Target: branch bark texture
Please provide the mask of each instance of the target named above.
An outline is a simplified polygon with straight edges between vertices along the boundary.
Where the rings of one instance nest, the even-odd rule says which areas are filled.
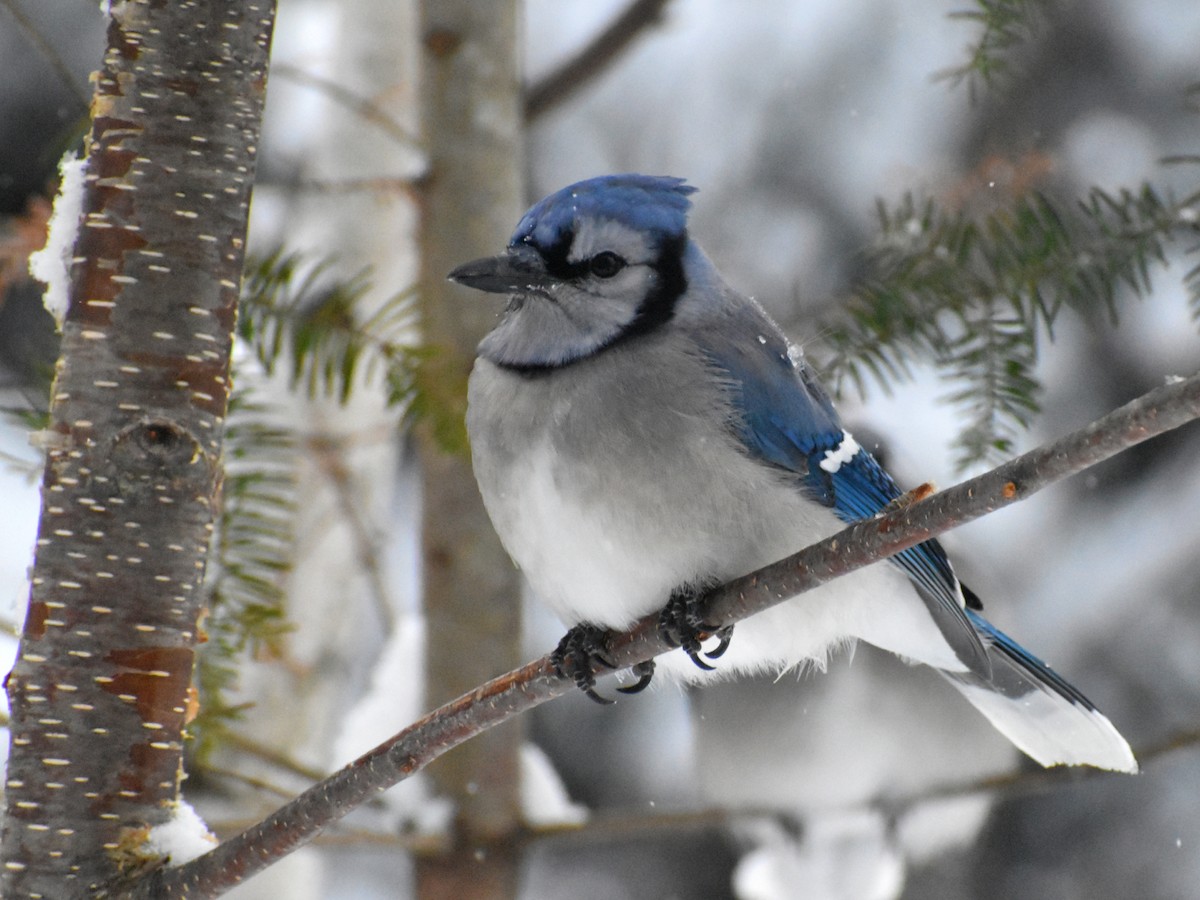
[[[46,445],[41,516],[28,611],[16,663],[6,682],[12,714],[0,871],[0,895],[65,899],[92,895],[136,856],[147,829],[170,818],[178,792],[205,565],[220,482],[222,431],[229,390],[229,361],[273,16],[271,0],[169,4],[132,0],[113,6],[103,67],[97,76],[78,233]]]
[[[709,622],[730,625],[805,591],[1025,498],[1068,476],[1076,474],[1143,441],[1200,418],[1200,374],[1173,382],[1132,402],[1088,426],[1015,459],[987,473],[908,506],[856,524],[777,563],[716,588],[707,598]],[[132,896],[139,898],[214,897],[312,839],[326,827],[377,793],[410,776],[450,749],[520,713],[574,689],[573,683],[556,675],[547,656],[477,687],[433,712],[287,804],[262,823],[251,828],[202,857],[179,868],[159,872],[143,882]],[[619,668],[633,665],[670,650],[657,633],[657,617],[651,615],[609,641],[609,656]]]

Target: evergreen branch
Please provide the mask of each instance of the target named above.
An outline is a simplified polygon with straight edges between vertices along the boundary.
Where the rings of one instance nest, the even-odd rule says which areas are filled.
[[[1034,374],[1041,335],[1049,335],[1064,308],[1092,323],[1117,321],[1119,308],[1128,296],[1142,297],[1151,289],[1153,269],[1166,263],[1168,249],[1177,239],[1198,235],[1194,196],[1179,202],[1164,198],[1148,183],[1139,189],[1111,194],[1095,188],[1074,207],[1061,205],[1045,195],[1033,192],[983,213],[948,209],[930,200],[920,202],[908,195],[893,210],[879,203],[880,237],[869,262],[872,273],[823,334],[831,353],[825,365],[839,378],[848,378],[863,393],[868,375],[883,385],[907,375],[913,361],[930,359],[952,387],[948,399],[963,410],[966,423],[956,442],[961,466],[992,459],[1011,450],[1013,436],[1038,412],[1041,387]],[[1184,275],[1199,316],[1200,267]]]
[[[391,298],[363,322],[357,322],[356,307],[369,288],[366,272],[343,282],[330,277],[327,263],[315,265],[301,276],[302,258],[277,252],[248,265],[238,334],[250,345],[269,375],[286,363],[292,387],[302,387],[309,398],[331,397],[345,404],[359,376],[369,379],[383,375],[388,403],[406,410],[413,396],[419,351],[405,342],[414,330],[413,294],[410,289]]]
[[[293,466],[300,438],[290,426],[253,399],[253,389],[234,393],[226,432],[227,460],[223,507],[215,538],[213,576],[208,583],[209,641],[201,657],[198,678],[202,700],[200,714],[193,726],[202,759],[246,708],[226,701],[226,692],[236,681],[237,659],[249,652],[278,652],[280,639],[289,629],[284,610],[286,579],[293,566],[295,512],[298,502]],[[301,276],[301,258],[275,253],[247,266],[239,328],[240,337],[248,343],[268,375],[281,370],[310,397],[332,397],[344,404],[360,379],[382,378],[389,404],[407,409],[414,389],[417,352],[399,341],[412,331],[412,305],[408,294],[391,299],[360,323],[356,319],[356,306],[368,287],[365,274],[341,283],[329,277],[327,264],[313,266]]]
[[[190,730],[197,739],[195,752],[203,759],[215,746],[232,720],[237,719],[247,706],[230,704],[225,693],[236,681],[240,656],[265,648],[275,651],[281,638],[290,628],[285,618],[286,578],[292,567],[297,489],[293,470],[297,443],[295,435],[266,407],[250,400],[247,388],[238,387],[232,395],[226,429],[226,462],[222,504],[214,539],[210,576],[205,585],[209,615],[205,625],[209,638],[199,654],[197,681],[200,693],[200,711]]]
[[[202,704],[193,731],[198,735],[197,752],[203,757],[246,707],[228,703],[225,694],[236,680],[236,659],[248,652],[278,652],[280,638],[290,629],[284,613],[285,583],[293,563],[295,509],[298,502],[293,466],[300,436],[242,390],[232,398],[227,430],[227,461],[223,507],[215,538],[213,576],[208,583],[209,641],[202,655],[198,675]],[[330,278],[325,263],[310,267],[304,275],[299,256],[276,253],[248,264],[238,330],[268,375],[283,369],[293,387],[300,387],[310,397],[331,397],[344,404],[361,379],[382,378],[388,404],[409,409],[417,380],[414,371],[421,353],[400,341],[414,330],[411,297],[404,293],[382,304],[374,313],[358,323],[356,306],[368,288],[365,274],[343,282]],[[381,598],[381,614],[390,612]]]
[[[382,377],[386,403],[403,411],[410,421],[426,420],[441,450],[460,456],[468,451],[464,421],[467,374],[445,348],[413,345],[416,317],[413,289],[398,293],[362,322],[356,322],[355,308],[369,287],[365,272],[347,282],[330,279],[327,264],[313,266],[301,276],[301,257],[277,252],[254,262],[248,269],[243,295],[243,314],[239,321],[240,336],[250,344],[269,375],[287,362],[292,385],[302,385],[310,397],[331,396],[344,403],[350,397],[359,370],[364,378]]]
[[[948,17],[970,22],[980,27],[979,38],[969,47],[966,62],[936,74],[935,79],[950,82],[955,88],[965,81],[972,101],[976,98],[979,86],[992,87],[1002,79],[1010,77],[1013,70],[1011,56],[1040,32],[1046,12],[1056,0],[975,0],[975,8],[951,13]]]
[[[1200,417],[1200,375],[1172,382],[1124,406],[1088,426],[952,488],[892,512],[860,522],[784,560],[719,587],[706,595],[701,619],[716,625],[729,625],[812,588],[1020,500],[1069,475],[1076,474],[1141,442]],[[117,895],[132,898],[213,897],[241,882],[316,837],[324,829],[379,792],[407,778],[455,746],[523,712],[575,689],[573,680],[556,674],[548,656],[482,685],[433,712],[304,793],[266,819],[195,860],[175,868],[157,870]],[[618,669],[632,666],[671,649],[658,632],[658,617],[651,614],[624,633],[610,635],[604,654]]]
[[[1197,263],[1184,274],[1184,282],[1189,294],[1189,301],[1192,311],[1193,320],[1200,321],[1200,263]],[[1195,254],[1200,248],[1200,244],[1190,247],[1188,253]]]

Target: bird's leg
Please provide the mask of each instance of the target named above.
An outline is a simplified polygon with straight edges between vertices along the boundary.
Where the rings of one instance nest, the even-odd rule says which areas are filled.
[[[715,660],[725,653],[730,643],[733,626],[715,628],[704,621],[697,607],[699,598],[715,583],[680,588],[675,591],[660,615],[658,630],[663,640],[672,645],[682,648],[698,667],[705,670],[715,669],[707,660]],[[711,651],[704,651],[701,642],[712,636],[719,638],[719,645]]]
[[[571,678],[582,692],[595,702],[606,705],[615,702],[599,695],[595,690],[596,680],[592,670],[599,667],[612,669],[616,666],[606,655],[606,643],[609,633],[606,629],[591,624],[580,624],[571,628],[559,643],[550,658],[556,672],[560,677]]]

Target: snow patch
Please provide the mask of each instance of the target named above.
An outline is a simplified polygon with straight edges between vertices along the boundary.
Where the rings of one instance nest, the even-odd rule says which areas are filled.
[[[373,670],[369,688],[346,716],[341,732],[333,747],[333,759],[355,759],[421,716],[424,694],[423,670],[425,641],[425,623],[422,617],[403,616],[397,622]],[[389,820],[396,829],[413,829],[422,834],[445,834],[453,824],[454,806],[448,799],[434,796],[431,785],[420,772],[387,790],[382,798]]]
[[[29,271],[34,278],[46,284],[44,303],[61,329],[68,308],[70,279],[70,267],[82,212],[85,160],[76,157],[73,152],[67,152],[59,163],[60,185],[49,224],[46,245],[29,257]]]
[[[923,865],[936,860],[941,854],[969,847],[976,839],[983,827],[991,809],[991,798],[983,793],[974,795],[923,801],[904,814],[895,825],[897,839],[908,865]]]
[[[151,828],[144,847],[157,856],[167,858],[172,866],[182,865],[212,850],[218,843],[194,808],[181,798],[174,805],[172,818],[164,824]]]
[[[897,900],[903,891],[906,867],[883,816],[870,810],[839,812],[831,811],[806,818],[803,838],[795,839],[778,828],[758,834],[757,846],[739,861],[733,877],[734,892],[738,900],[791,900],[801,895],[808,900]]]
[[[524,743],[520,751],[521,799],[523,815],[528,823],[537,826],[585,823],[588,817],[588,811],[586,807],[571,800],[564,785],[549,758],[541,748],[531,743]]]

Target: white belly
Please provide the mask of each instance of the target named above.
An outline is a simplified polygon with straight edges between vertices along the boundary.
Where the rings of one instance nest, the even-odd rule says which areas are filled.
[[[486,506],[506,549],[524,572],[537,596],[569,626],[585,622],[619,630],[662,608],[675,590],[713,580],[722,582],[784,557],[843,527],[832,511],[802,497],[792,476],[750,457],[727,430],[712,431],[709,418],[691,414],[686,397],[670,404],[629,404],[620,429],[582,428],[580,423],[597,417],[590,400],[615,388],[604,384],[572,393],[500,373],[494,378],[480,378],[478,369],[472,380],[470,423],[477,478]],[[719,671],[779,670],[808,661],[823,662],[829,647],[859,637],[904,656],[947,668],[961,668],[917,595],[900,572],[884,562],[803,595],[740,624]],[[684,664],[665,663],[692,678],[702,673],[680,654]],[[663,387],[683,394],[681,385]],[[571,437],[586,432],[587,442]]]

